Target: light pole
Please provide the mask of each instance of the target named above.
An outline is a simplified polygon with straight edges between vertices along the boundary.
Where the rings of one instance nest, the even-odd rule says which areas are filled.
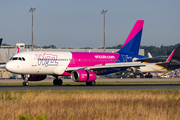
[[[105,13],[108,11],[106,9],[102,9],[104,10],[100,13],[103,14],[104,14],[104,53],[105,51]]]
[[[32,52],[33,50],[33,12],[34,12],[36,8],[35,7],[31,7],[29,11],[30,12],[32,12]]]

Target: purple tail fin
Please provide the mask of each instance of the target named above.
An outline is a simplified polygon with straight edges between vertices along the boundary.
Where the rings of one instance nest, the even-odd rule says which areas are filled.
[[[16,53],[19,53],[20,48],[18,48]]]
[[[121,49],[118,51],[118,53],[123,54],[131,54],[138,55],[140,46],[142,32],[143,28],[144,20],[137,20],[137,21],[134,26],[130,33]]]

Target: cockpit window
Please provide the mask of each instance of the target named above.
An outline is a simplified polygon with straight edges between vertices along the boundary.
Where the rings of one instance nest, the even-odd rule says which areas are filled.
[[[19,57],[16,57],[12,58],[12,60],[17,60],[18,58]]]
[[[25,61],[25,59],[26,58],[22,57],[22,60]]]
[[[25,61],[25,58],[23,57],[11,57],[10,61],[11,60],[16,60]]]

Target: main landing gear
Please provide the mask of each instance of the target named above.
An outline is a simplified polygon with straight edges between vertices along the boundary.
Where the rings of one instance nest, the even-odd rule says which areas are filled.
[[[89,86],[93,86],[97,83],[94,81],[90,81],[92,82],[86,82],[86,85]]]
[[[152,74],[151,73],[147,73],[149,74],[145,75],[145,78],[153,78]]]
[[[59,78],[58,80],[58,76],[55,76],[55,80],[54,78],[53,83],[55,85],[61,86],[63,83],[62,79]]]
[[[28,78],[31,76],[29,74],[25,74],[24,77],[23,87],[24,86],[28,86],[29,85],[28,80]]]

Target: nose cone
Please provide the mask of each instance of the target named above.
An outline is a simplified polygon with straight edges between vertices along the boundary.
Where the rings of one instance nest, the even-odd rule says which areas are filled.
[[[7,62],[5,66],[6,70],[10,72],[13,72],[13,64],[11,62]]]

